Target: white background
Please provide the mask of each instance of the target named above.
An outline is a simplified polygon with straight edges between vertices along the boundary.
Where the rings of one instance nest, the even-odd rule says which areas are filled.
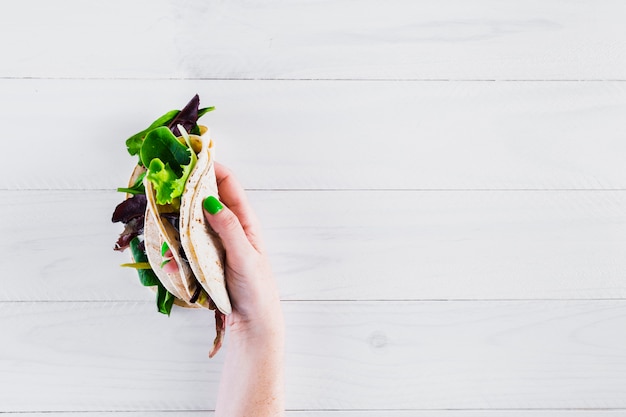
[[[0,22],[0,121],[2,126],[0,180],[0,412],[24,416],[76,417],[209,416],[214,406],[223,357],[207,358],[214,331],[211,312],[175,309],[169,318],[156,313],[153,294],[141,286],[134,272],[119,267],[127,255],[111,251],[121,227],[108,222],[133,165],[123,141],[166,111],[183,106],[195,93],[217,110],[204,118],[217,145],[217,158],[239,175],[263,224],[287,319],[287,404],[289,417],[479,417],[603,417],[626,415],[626,7],[625,1],[535,1],[390,1],[28,0],[3,4]]]

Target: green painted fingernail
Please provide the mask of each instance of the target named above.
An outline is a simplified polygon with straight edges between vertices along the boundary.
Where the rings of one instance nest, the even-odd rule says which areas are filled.
[[[169,248],[167,244],[168,243],[164,241],[161,248],[161,255],[164,256],[166,252]]]
[[[172,260],[173,259],[167,259],[163,261],[160,265],[161,269],[162,268]]]
[[[220,203],[218,199],[213,196],[209,196],[204,200],[203,205],[204,209],[212,215],[216,214],[223,209],[223,205]]]

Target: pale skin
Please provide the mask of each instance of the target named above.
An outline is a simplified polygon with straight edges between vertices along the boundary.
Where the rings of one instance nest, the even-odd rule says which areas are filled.
[[[216,163],[215,168],[220,200],[224,208],[215,214],[204,212],[206,220],[222,240],[226,253],[225,276],[233,311],[227,318],[228,339],[226,355],[221,377],[215,413],[215,417],[271,417],[284,416],[284,324],[278,291],[265,251],[259,221],[250,206],[243,189],[230,171],[222,165]],[[174,271],[177,267],[173,261],[163,267]]]

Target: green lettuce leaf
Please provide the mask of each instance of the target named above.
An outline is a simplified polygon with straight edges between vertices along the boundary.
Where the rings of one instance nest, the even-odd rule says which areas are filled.
[[[184,190],[184,187],[193,167],[191,163],[187,165],[182,165],[182,175],[178,177],[168,163],[164,164],[159,158],[154,158],[151,162],[149,166],[147,178],[152,182],[156,193],[156,202],[160,205],[171,204],[173,200],[181,196]]]
[[[156,193],[156,202],[160,205],[171,204],[173,200],[181,196],[186,182],[196,162],[196,155],[189,147],[182,144],[167,127],[159,127],[150,132],[146,137],[141,150],[141,158],[144,165],[148,167],[147,178],[153,183]]]

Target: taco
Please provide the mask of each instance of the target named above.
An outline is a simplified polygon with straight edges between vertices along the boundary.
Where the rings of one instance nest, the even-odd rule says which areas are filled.
[[[205,220],[202,205],[203,199],[210,195],[218,196],[214,167],[214,148],[206,127],[197,124],[198,119],[214,107],[199,109],[199,98],[197,94],[181,111],[173,110],[160,117],[146,129],[130,137],[126,142],[129,153],[140,158],[131,175],[128,186],[117,190],[126,193],[126,199],[117,206],[111,221],[124,223],[125,227],[113,249],[120,251],[130,248],[132,263],[122,264],[137,269],[142,285],[154,288],[157,294],[157,306],[159,312],[169,315],[174,304],[182,307],[211,309],[215,311],[216,335],[210,357],[214,356],[221,346],[225,330],[225,318],[232,310],[224,278],[224,262],[225,254],[221,241]],[[172,260],[176,262],[177,268],[162,268]]]

